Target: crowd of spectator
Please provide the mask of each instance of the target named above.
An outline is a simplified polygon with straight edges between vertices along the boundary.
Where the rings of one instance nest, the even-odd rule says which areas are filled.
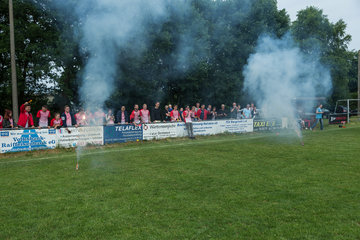
[[[155,106],[149,109],[147,104],[143,104],[141,110],[138,104],[135,104],[132,110],[128,112],[124,105],[115,113],[110,109],[105,112],[99,107],[92,111],[81,109],[76,113],[71,111],[70,106],[66,105],[63,113],[56,113],[52,115],[49,109],[45,106],[38,110],[35,119],[31,113],[31,106],[29,102],[25,102],[20,108],[19,119],[17,123],[14,121],[11,110],[6,109],[3,116],[0,114],[0,128],[59,128],[63,127],[95,125],[133,124],[137,125],[142,124],[166,122],[182,122],[189,123],[199,121],[229,119],[244,119],[255,118],[258,114],[255,104],[247,104],[245,108],[234,102],[230,108],[226,108],[225,104],[221,104],[221,108],[217,110],[215,106],[196,103],[195,106],[178,107],[178,105],[174,105],[169,104],[164,106],[164,108],[160,108],[160,102],[156,102]]]

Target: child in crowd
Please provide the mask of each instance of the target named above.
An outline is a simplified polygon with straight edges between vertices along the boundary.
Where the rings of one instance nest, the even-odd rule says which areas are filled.
[[[49,125],[48,126],[48,121],[50,117],[50,111],[48,110],[46,105],[44,105],[41,110],[39,110],[36,117],[38,118],[38,124],[39,128],[44,127],[48,127]]]
[[[30,103],[26,102],[25,103],[21,105],[20,110],[20,114],[18,122],[18,126],[21,127],[26,128],[30,127],[34,128],[34,123],[32,114],[30,113],[31,109]]]
[[[55,116],[56,117],[52,119],[50,125],[52,127],[56,129],[61,128],[63,124],[63,123],[60,117],[60,113],[56,113]]]

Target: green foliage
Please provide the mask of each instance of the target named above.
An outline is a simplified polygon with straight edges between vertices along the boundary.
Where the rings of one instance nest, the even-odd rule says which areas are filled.
[[[342,19],[335,23],[331,23],[327,17],[321,10],[314,7],[309,7],[298,12],[297,19],[291,26],[292,34],[298,42],[302,50],[309,55],[320,55],[322,63],[330,68],[333,84],[333,91],[330,99],[330,103],[335,103],[337,99],[340,99],[349,97],[349,83],[355,79],[351,76],[354,69],[354,53],[348,51],[348,44],[351,40],[351,36],[346,33],[346,24]]]
[[[346,33],[346,24],[341,20],[332,24],[321,10],[311,7],[299,12],[296,20],[291,26],[289,17],[284,9],[278,10],[276,0],[231,0],[225,1],[191,0],[191,11],[181,15],[173,9],[163,25],[152,23],[144,30],[148,41],[140,44],[125,46],[119,52],[118,74],[116,78],[112,96],[106,103],[107,107],[119,108],[121,104],[147,103],[151,104],[156,100],[164,103],[193,104],[198,101],[215,104],[235,102],[246,103],[253,100],[243,90],[243,80],[242,70],[249,56],[253,52],[260,34],[268,34],[281,37],[290,30],[304,52],[310,55],[319,53],[323,63],[330,68],[333,80],[334,89],[330,101],[348,96],[349,91],[353,92],[357,89],[356,78],[357,60],[354,54],[347,49],[351,36]],[[82,72],[88,57],[86,50],[80,48],[81,35],[80,26],[83,19],[75,16],[72,7],[58,9],[52,0],[14,0],[16,52],[20,103],[33,98],[36,105],[45,104],[49,95],[54,96],[53,109],[57,110],[70,103],[79,104],[78,88],[81,83]],[[11,88],[8,13],[7,1],[1,1],[0,6],[0,92],[1,96],[0,107],[11,107]],[[141,54],[134,54],[133,48],[143,48]],[[67,4],[76,6],[76,1],[68,0]]]

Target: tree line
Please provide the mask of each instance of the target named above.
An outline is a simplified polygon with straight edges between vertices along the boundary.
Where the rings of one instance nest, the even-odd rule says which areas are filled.
[[[332,23],[320,8],[310,7],[298,12],[296,20],[292,23],[285,9],[278,9],[276,0],[255,0],[244,10],[244,0],[213,1],[209,0],[190,0],[191,13],[184,15],[171,12],[158,31],[158,26],[146,28],[149,44],[141,54],[133,54],[130,46],[119,51],[118,69],[121,74],[115,79],[114,90],[105,107],[119,109],[121,105],[127,105],[135,103],[152,103],[156,101],[183,105],[201,102],[216,105],[223,103],[254,101],[243,89],[244,78],[242,72],[250,54],[254,52],[258,38],[263,34],[281,37],[290,32],[303,52],[309,55],[320,54],[322,63],[330,69],[333,83],[333,90],[328,103],[332,104],[338,99],[349,97],[357,92],[357,56],[355,51],[347,49],[352,37],[346,32],[346,23],[342,20]],[[80,47],[81,32],[80,28],[81,20],[70,13],[72,9],[57,9],[51,5],[51,0],[14,0],[15,38],[19,99],[20,103],[32,99],[36,106],[48,103],[51,95],[50,108],[58,109],[67,104],[80,105],[78,90],[82,80],[81,75],[88,56],[86,50]],[[8,5],[7,1],[0,1],[0,108],[11,108],[11,78]],[[186,52],[186,59],[182,60],[178,50],[184,36],[190,36],[191,46]]]

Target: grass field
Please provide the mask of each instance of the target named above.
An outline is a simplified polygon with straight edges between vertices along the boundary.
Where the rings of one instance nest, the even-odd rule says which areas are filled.
[[[202,137],[195,140],[180,139],[122,144],[84,150],[80,160],[80,171],[75,171],[76,156],[73,150],[59,150],[0,155],[0,239],[328,239],[360,239],[360,124],[343,129],[327,127],[325,131],[306,132],[304,136],[305,146],[301,146],[298,140],[288,133],[282,131],[278,137],[275,133],[258,133],[243,135],[229,135]]]

